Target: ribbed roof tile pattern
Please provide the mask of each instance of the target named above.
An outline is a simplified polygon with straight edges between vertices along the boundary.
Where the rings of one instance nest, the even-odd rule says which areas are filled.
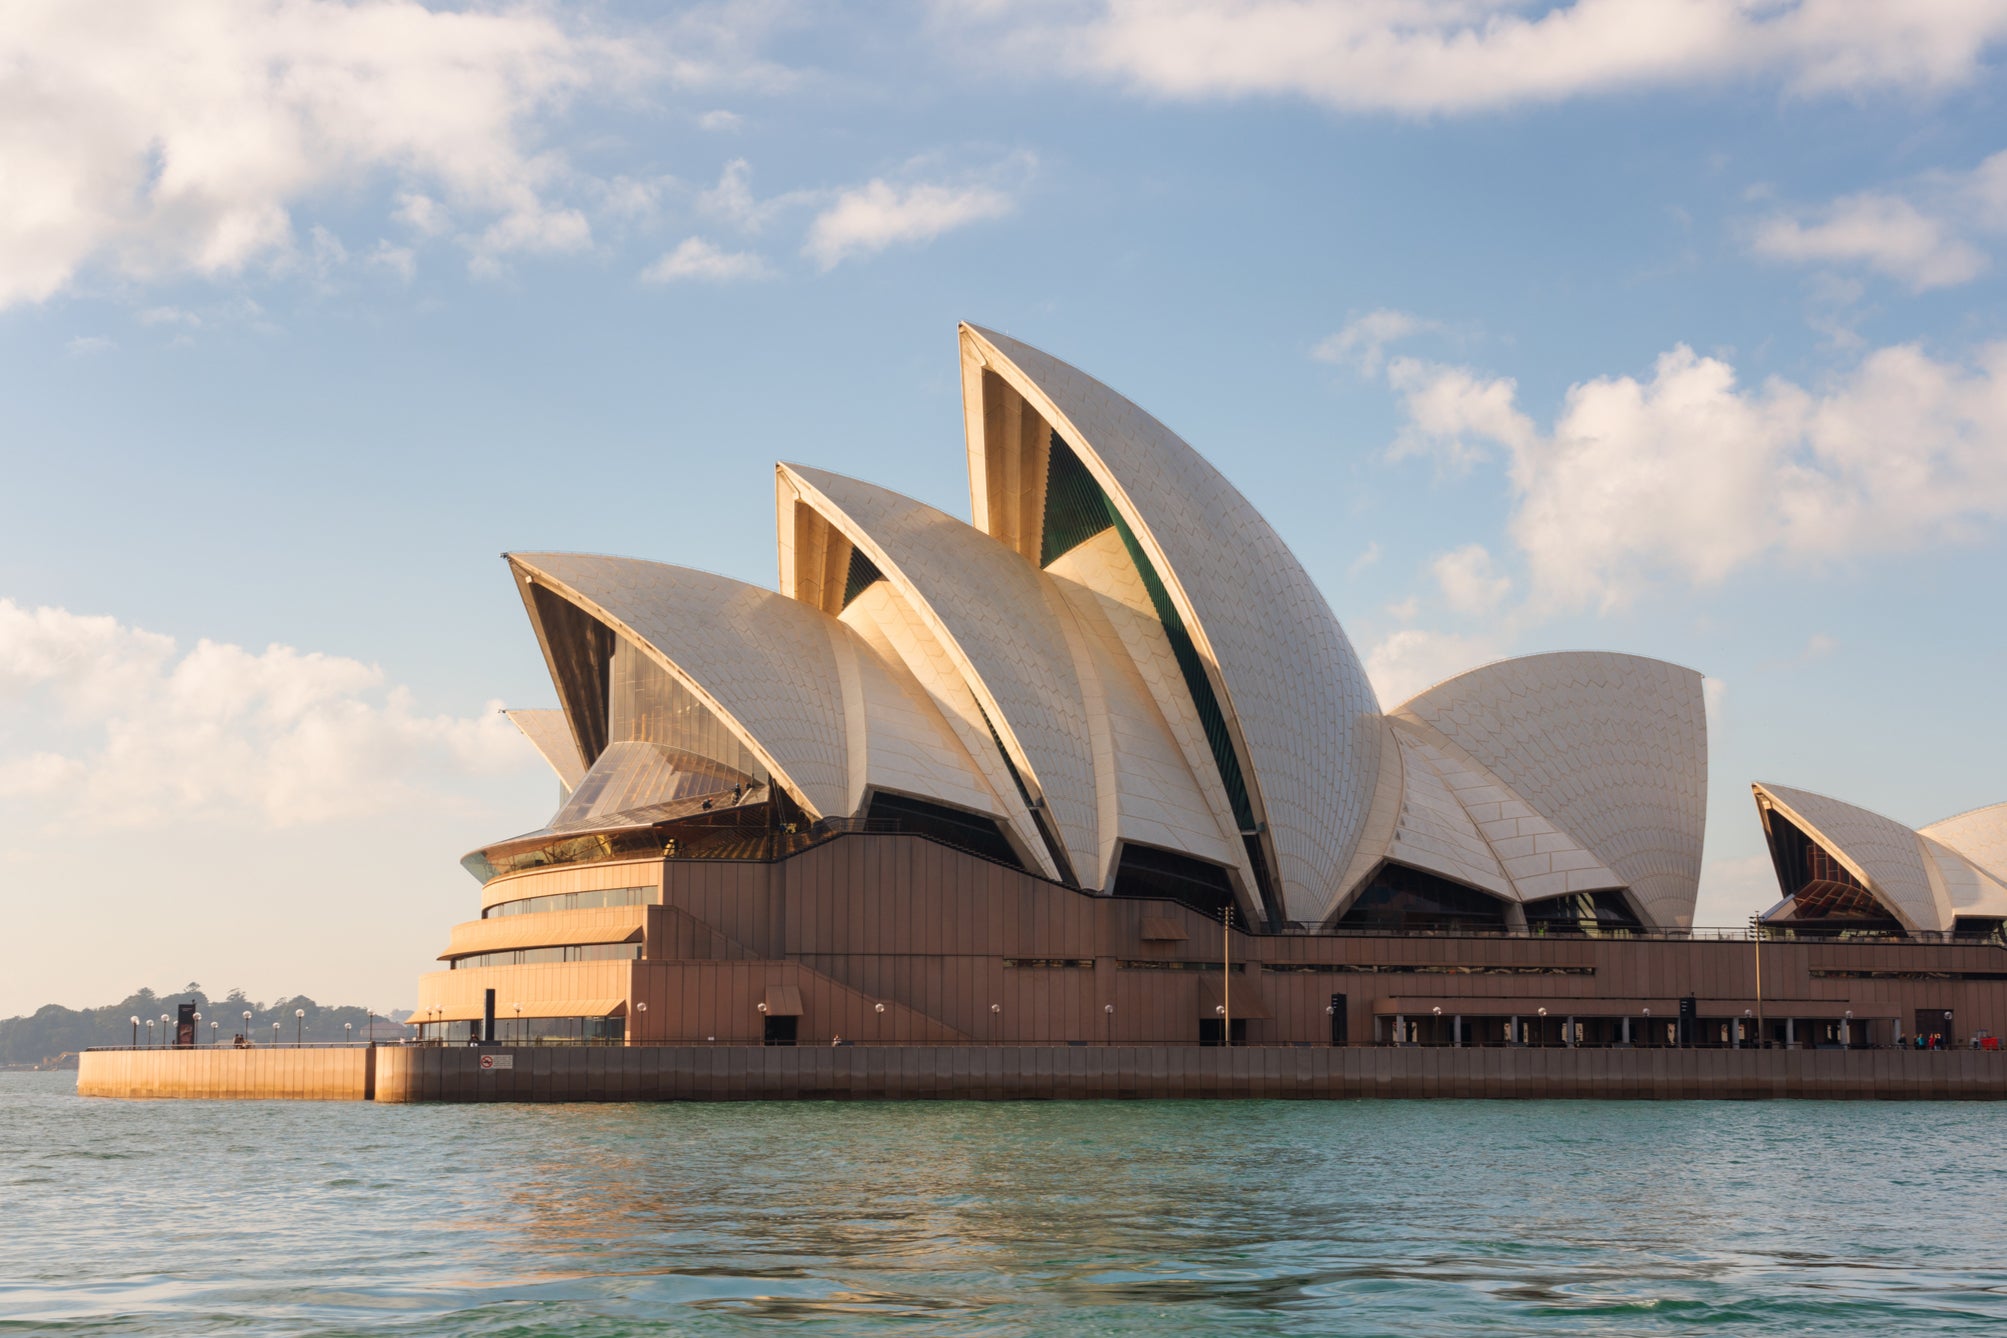
[[[1277,533],[1223,475],[1166,426],[1100,382],[1047,354],[995,332],[965,326],[989,367],[1013,383],[1069,441],[1161,568],[1159,575],[1185,607],[1189,630],[1216,663],[1223,697],[1246,751],[1248,780],[1268,824],[1288,919],[1315,922],[1329,909],[1370,810],[1379,764],[1378,703],[1358,657],[1321,592]]]
[[[873,559],[887,580],[907,595],[966,662],[972,682],[997,708],[992,724],[1017,742],[1026,769],[1043,799],[1076,877],[1092,881],[1099,866],[1099,824],[1088,714],[1059,595],[1036,567],[983,532],[922,502],[880,487],[816,468],[783,466],[804,497]]]
[[[1497,776],[1510,791],[1630,890],[1641,912],[1655,924],[1690,925],[1697,893],[1705,822],[1707,761],[1705,709],[1699,673],[1663,662],[1607,652],[1561,652],[1508,660],[1473,670],[1419,694],[1390,713],[1432,727]],[[1549,880],[1555,892],[1577,890],[1563,878]],[[1536,840],[1525,854],[1544,854]],[[1535,895],[1520,878],[1522,896]]]
[[[655,653],[669,670],[708,703],[814,817],[847,813],[847,744],[841,684],[827,616],[779,593],[706,572],[633,559],[581,554],[521,553],[510,560],[531,577]]]
[[[1879,901],[1913,931],[1949,929],[1952,916],[1950,902],[1934,887],[1924,846],[1914,829],[1861,807],[1817,793],[1760,782],[1755,789],[1771,798],[1795,824],[1856,871]]]
[[[1999,803],[1944,819],[1919,829],[1921,834],[1943,844],[1997,878],[2007,879],[2007,803]]]

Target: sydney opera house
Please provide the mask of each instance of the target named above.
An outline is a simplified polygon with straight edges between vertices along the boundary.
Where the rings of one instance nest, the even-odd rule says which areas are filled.
[[[1385,708],[1330,606],[1284,541],[1214,467],[1153,416],[1073,367],[1002,335],[965,325],[959,335],[971,519],[815,466],[781,463],[775,473],[777,589],[640,559],[532,551],[506,556],[555,688],[557,708],[510,713],[560,777],[564,801],[542,828],[484,846],[463,861],[481,882],[480,916],[455,927],[414,1017],[431,1036],[648,1042],[1321,1044],[1892,1044],[1924,1027],[1999,1028],[2000,948],[1950,937],[2007,918],[2002,808],[1914,832],[1831,801],[1773,786],[1756,791],[1785,892],[1761,947],[1694,931],[1709,769],[1700,675],[1689,668],[1612,652],[1556,653],[1481,666]]]

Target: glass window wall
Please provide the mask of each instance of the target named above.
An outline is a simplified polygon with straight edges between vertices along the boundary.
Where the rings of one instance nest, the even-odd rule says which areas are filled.
[[[633,906],[656,903],[656,889],[652,887],[625,887],[533,896],[494,904],[483,911],[483,919],[557,911]]]
[[[641,959],[643,946],[640,942],[620,943],[580,944],[503,950],[464,956],[450,961],[449,969],[470,969],[479,967],[510,966],[543,963]]]

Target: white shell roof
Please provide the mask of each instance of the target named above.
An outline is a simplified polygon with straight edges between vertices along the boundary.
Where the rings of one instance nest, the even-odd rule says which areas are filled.
[[[1803,831],[1839,859],[1889,911],[1911,929],[1928,931],[1950,929],[1952,913],[1949,897],[1930,874],[1930,857],[1915,830],[1861,807],[1816,793],[1760,782],[1754,788]]]
[[[1088,707],[1062,598],[1036,567],[969,524],[902,494],[826,471],[786,464],[782,470],[802,498],[851,539],[927,621],[959,664],[1036,798],[1042,798],[1075,877],[1091,887],[1101,866],[1099,819]]]
[[[532,744],[558,777],[567,792],[576,788],[585,773],[586,767],[562,709],[558,708],[506,710],[505,715]]]
[[[1621,888],[1625,881],[1571,835],[1544,816],[1472,756],[1429,727],[1396,718],[1393,731],[1401,746],[1404,780],[1401,814],[1385,857],[1481,887],[1511,900],[1526,902],[1570,893]]]
[[[1761,782],[1753,789],[1848,867],[1890,911],[1911,930],[1951,931],[1958,916],[2007,917],[2007,881],[1976,856],[1999,851],[1997,832],[2007,820],[2007,804],[1981,809],[1916,830],[1866,809],[1827,796]]]
[[[2007,802],[1974,810],[1919,828],[1921,834],[1946,846],[1996,878],[2007,879]]]
[[[1661,926],[1690,926],[1698,887],[1705,820],[1707,753],[1705,713],[1699,673],[1660,661],[1607,652],[1560,652],[1512,659],[1475,669],[1419,694],[1390,713],[1396,720],[1426,726],[1487,770],[1509,791],[1501,803],[1517,802],[1528,810],[1512,819],[1547,824],[1555,834],[1544,838],[1529,829],[1498,850],[1503,859],[1561,851],[1563,840],[1577,852],[1513,880],[1525,899],[1615,885],[1626,886],[1642,915]],[[1610,883],[1591,864],[1615,876]]]
[[[1240,746],[1245,777],[1258,820],[1265,821],[1288,919],[1315,922],[1329,909],[1371,809],[1382,744],[1378,703],[1361,663],[1321,592],[1280,537],[1223,475],[1167,427],[1128,400],[1071,366],[999,333],[963,326],[964,368],[987,368],[1005,379],[1066,439],[1121,513],[1169,590],[1201,655],[1216,669],[1215,689]],[[971,440],[972,489],[983,512]]]
[[[911,678],[840,621],[776,592],[706,572],[631,559],[586,554],[510,554],[519,571],[628,636],[715,711],[812,816],[850,816],[859,811],[871,786],[916,793],[992,815],[1001,812],[996,798],[929,700],[910,683]]]
[[[558,553],[509,554],[519,571],[641,645],[724,721],[813,816],[846,815],[848,757],[842,693],[827,619],[817,611],[774,592],[706,572],[628,558]]]

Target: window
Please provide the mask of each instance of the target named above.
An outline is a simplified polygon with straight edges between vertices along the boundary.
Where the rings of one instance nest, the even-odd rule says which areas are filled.
[[[867,811],[867,822],[874,824],[885,824],[896,830],[925,836],[1018,869],[1023,867],[994,820],[981,815],[922,800],[885,792],[876,792]]]
[[[1384,864],[1340,920],[1338,927],[1383,930],[1451,930],[1501,932],[1505,929],[1504,902],[1479,890],[1401,865]]]
[[[618,907],[652,904],[655,900],[653,887],[626,887],[533,896],[495,904],[485,909],[482,918],[491,918],[556,911]]]
[[[1226,869],[1179,853],[1125,842],[1114,881],[1113,896],[1129,898],[1158,898],[1177,901],[1217,920],[1233,901],[1233,888]]]
[[[464,969],[560,962],[619,960],[637,960],[641,958],[643,945],[639,942],[624,942],[524,948],[468,955],[452,960],[448,969]]]
[[[1524,906],[1529,928],[1536,932],[1596,933],[1600,930],[1641,928],[1640,923],[1621,891],[1599,891],[1571,894],[1529,902]]]

